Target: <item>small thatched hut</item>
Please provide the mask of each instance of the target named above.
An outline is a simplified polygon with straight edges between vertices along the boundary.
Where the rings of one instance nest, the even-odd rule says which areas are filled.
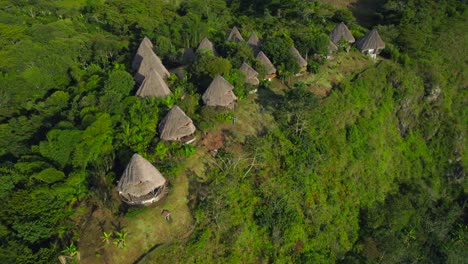
[[[170,76],[169,72],[162,63],[162,62],[158,56],[151,50],[147,50],[146,53],[143,54],[143,58],[140,63],[137,71],[135,75],[135,79],[138,83],[142,83],[144,80],[150,73],[153,69],[157,71],[162,78],[166,78]]]
[[[205,104],[209,106],[220,106],[224,107],[233,108],[237,98],[233,92],[233,85],[226,81],[222,76],[218,75],[213,80],[203,95],[202,99]]]
[[[259,84],[259,80],[257,77],[259,73],[252,68],[251,66],[244,62],[243,62],[240,68],[238,69],[241,70],[246,76],[246,83],[252,84],[253,85],[257,85]]]
[[[118,184],[119,195],[124,202],[131,205],[146,205],[160,200],[165,195],[166,180],[156,168],[148,161],[138,154],[134,154],[126,168]]]
[[[159,125],[159,131],[161,139],[167,141],[180,141],[187,144],[192,143],[195,139],[194,134],[196,130],[192,120],[175,104],[173,107],[164,118]]]
[[[247,42],[248,44],[253,50],[255,56],[260,52],[261,46],[261,42],[255,32],[253,32],[250,36]]]
[[[134,59],[132,63],[132,67],[135,71],[136,70],[139,68],[142,61],[144,57],[150,54],[150,50],[152,53],[154,46],[150,40],[146,37],[144,37],[139,46],[135,55]]]
[[[227,41],[231,41],[238,42],[244,41],[244,40],[240,32],[236,26],[234,26],[231,31],[227,39]]]
[[[381,52],[381,50],[385,48],[385,43],[384,43],[376,29],[374,29],[357,41],[357,47],[362,53],[370,55],[371,57],[375,59],[377,55]]]
[[[198,46],[197,51],[204,49],[212,51],[215,56],[219,55],[218,54],[213,44],[209,39],[205,37]]]
[[[290,49],[290,51],[296,60],[296,61],[300,68],[300,72],[305,72],[307,69],[307,65],[308,65],[307,61],[303,58],[299,51],[293,46],[291,46]]]
[[[329,36],[332,42],[338,47],[339,47],[342,42],[344,42],[348,43],[347,51],[348,49],[349,51],[349,45],[350,45],[355,42],[355,39],[350,31],[346,25],[342,22],[340,24],[335,27],[332,31]]]
[[[194,62],[196,57],[195,54],[194,50],[191,48],[186,48],[182,56],[182,63],[185,64],[190,64]]]
[[[260,51],[256,57],[256,59],[260,61],[264,66],[266,70],[266,74],[267,74],[264,78],[270,80],[276,77],[276,69],[275,67],[265,54],[264,55],[263,51]]]
[[[165,97],[171,94],[171,92],[167,85],[164,81],[163,79],[156,70],[152,69],[142,83],[136,93],[136,96],[143,97]]]

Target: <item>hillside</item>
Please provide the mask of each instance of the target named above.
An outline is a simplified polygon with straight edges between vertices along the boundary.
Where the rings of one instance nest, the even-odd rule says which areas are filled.
[[[467,124],[466,101],[467,73],[466,4],[457,0],[431,1],[360,1],[244,1],[240,0],[126,1],[4,1],[0,6],[0,196],[5,201],[0,213],[0,258],[7,263],[55,263],[59,258],[68,263],[375,263],[429,262],[434,263],[462,263],[467,257],[465,154]],[[121,188],[125,177],[143,177],[139,167],[127,167],[135,152],[148,162],[145,171],[152,166],[163,176],[164,183],[137,197],[132,186]],[[180,131],[168,130],[175,141],[162,140],[162,125],[178,105]],[[336,42],[333,50],[329,34],[343,21],[354,40]],[[161,199],[148,206],[131,206],[128,201],[156,198]],[[240,69],[245,61],[256,73],[253,77]],[[266,64],[259,51],[267,56],[272,65]],[[378,33],[366,44],[375,27]],[[193,123],[196,133],[186,128]],[[182,142],[195,137],[191,145]]]

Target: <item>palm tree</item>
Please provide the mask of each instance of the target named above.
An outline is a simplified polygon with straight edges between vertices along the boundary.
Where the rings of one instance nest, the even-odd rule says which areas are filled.
[[[126,232],[118,232],[116,231],[115,233],[117,237],[114,239],[113,244],[114,244],[119,248],[124,248],[126,246],[125,241],[127,234]]]
[[[112,232],[108,233],[104,231],[103,234],[102,238],[101,236],[102,242],[106,242],[108,244],[111,238],[113,233]]]

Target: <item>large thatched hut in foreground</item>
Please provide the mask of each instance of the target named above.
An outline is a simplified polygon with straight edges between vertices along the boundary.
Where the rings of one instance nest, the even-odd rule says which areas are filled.
[[[202,99],[205,104],[209,106],[220,106],[224,107],[233,108],[237,98],[233,92],[233,86],[221,76],[217,75],[213,80],[203,95]]]
[[[163,79],[155,69],[152,69],[147,75],[147,76],[142,83],[136,93],[136,96],[143,97],[165,97],[171,94],[171,92],[169,88]]]
[[[331,32],[329,35],[331,41],[338,47],[343,43],[347,43],[347,50],[349,50],[350,45],[355,42],[355,39],[350,31],[346,25],[342,22],[336,26]]]
[[[148,161],[138,154],[134,154],[131,159],[118,183],[118,189],[121,199],[126,203],[132,205],[147,205],[160,200],[164,195],[167,181],[157,169]]]
[[[236,26],[234,26],[231,31],[227,39],[227,41],[231,41],[238,42],[244,41],[244,40],[240,32]]]
[[[260,61],[264,66],[266,71],[266,74],[265,79],[266,79],[270,80],[276,77],[276,69],[275,67],[269,59],[263,52],[264,51],[260,51],[256,57],[256,59]]]
[[[258,85],[259,83],[258,74],[260,74],[249,65],[246,63],[244,61],[239,69],[240,70],[246,75],[246,83],[248,83],[254,85]]]
[[[194,134],[196,130],[192,120],[175,104],[173,107],[163,119],[159,125],[159,131],[161,139],[167,141],[180,141],[187,144],[192,143],[195,139]]]
[[[384,43],[376,29],[374,29],[357,41],[357,47],[362,53],[370,55],[371,57],[375,59],[377,55],[381,52],[381,50],[385,48],[385,43]]]

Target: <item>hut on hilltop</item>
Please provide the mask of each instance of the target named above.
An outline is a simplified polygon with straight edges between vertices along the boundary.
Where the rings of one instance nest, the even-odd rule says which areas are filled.
[[[375,29],[374,29],[357,41],[357,47],[362,53],[367,54],[373,58],[375,59],[377,55],[381,52],[381,50],[385,48],[385,44],[381,38],[377,30]]]
[[[215,56],[218,56],[218,54],[213,44],[209,39],[205,37],[198,46],[197,51],[204,49],[212,51]]]
[[[209,106],[220,106],[224,107],[233,108],[237,98],[233,92],[234,87],[221,76],[217,75],[213,80],[203,95],[202,99],[205,104]]]
[[[344,42],[347,43],[346,50],[349,51],[350,47],[351,44],[355,42],[355,39],[350,31],[346,25],[342,22],[336,26],[331,32],[329,35],[331,41],[338,47]]]
[[[175,104],[173,107],[163,119],[159,125],[159,131],[161,139],[167,141],[179,141],[188,144],[192,143],[195,139],[194,134],[196,130],[192,120]]]
[[[126,203],[132,205],[147,205],[160,200],[164,195],[167,182],[160,172],[148,161],[138,154],[134,154],[127,166],[117,186],[121,199]]]
[[[234,26],[231,31],[227,39],[227,41],[231,41],[238,42],[244,41],[244,40],[240,32],[236,26]]]
[[[276,69],[275,67],[268,58],[263,52],[264,51],[260,51],[256,57],[256,59],[260,61],[265,67],[266,71],[266,74],[265,79],[271,80],[276,77]]]
[[[136,96],[143,97],[165,97],[171,94],[171,92],[169,88],[163,79],[155,69],[152,69],[147,75],[147,76],[142,83],[136,93]]]
[[[291,45],[290,50],[292,54],[296,60],[297,63],[300,68],[300,72],[305,72],[307,69],[307,65],[308,65],[307,61],[303,58],[299,51],[293,46],[292,47]]]
[[[253,32],[250,36],[247,42],[248,44],[253,50],[255,56],[260,52],[261,46],[261,42],[255,32]]]
[[[252,68],[251,66],[244,62],[243,62],[240,68],[238,69],[241,70],[246,76],[246,83],[248,83],[256,86],[257,85],[259,84],[259,80],[257,76],[258,76],[259,73]]]

